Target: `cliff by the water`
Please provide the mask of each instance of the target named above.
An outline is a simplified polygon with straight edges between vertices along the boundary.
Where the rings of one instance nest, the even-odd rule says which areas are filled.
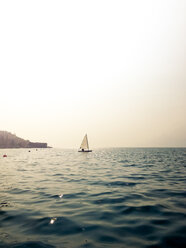
[[[11,132],[4,131],[0,131],[0,148],[48,148],[47,143],[33,142],[28,141],[30,140],[25,140],[16,136],[16,135],[9,133]]]

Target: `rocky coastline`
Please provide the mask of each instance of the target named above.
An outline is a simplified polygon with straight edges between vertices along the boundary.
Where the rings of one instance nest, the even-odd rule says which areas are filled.
[[[0,149],[2,148],[6,149],[13,148],[50,148],[47,144],[47,143],[36,142],[32,142],[28,140],[25,140],[21,138],[16,136],[16,135],[6,131],[0,131]]]

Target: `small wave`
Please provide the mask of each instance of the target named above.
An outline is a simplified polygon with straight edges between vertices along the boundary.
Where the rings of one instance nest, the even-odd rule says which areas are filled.
[[[86,192],[76,192],[78,193],[70,194],[65,194],[65,198],[68,199],[75,199],[80,197],[81,196],[85,196],[86,194]]]
[[[0,248],[2,247],[3,248],[7,247],[8,248],[55,248],[55,246],[48,244],[38,241],[28,241],[26,242],[17,243],[15,244],[16,243],[12,244],[0,244]]]
[[[94,202],[92,203],[100,205],[107,204],[112,204],[121,203],[125,201],[127,199],[124,197],[121,197],[117,198],[103,198],[92,201]]]
[[[95,194],[89,195],[92,197],[98,197],[104,195],[108,195],[113,194],[113,190],[112,192],[110,191],[106,192],[103,192]]]
[[[19,194],[32,193],[31,191],[27,189],[13,188],[10,193],[13,194]]]
[[[136,206],[138,207],[134,206],[126,207],[125,208],[122,212],[122,214],[140,214],[147,215],[151,214],[153,215],[157,214],[161,214],[163,210],[163,206],[161,205],[156,205],[154,206],[150,205],[147,205],[143,206]]]
[[[150,224],[151,223],[154,225],[167,226],[171,224],[171,221],[167,219],[163,218],[159,219],[159,218],[155,219],[150,220]]]
[[[134,186],[138,183],[130,182],[116,181],[115,182],[111,182],[107,184],[110,186],[124,186],[131,187],[129,186]]]
[[[121,243],[121,242],[118,238],[113,236],[114,235],[108,235],[110,236],[106,235],[99,235],[99,237],[97,238],[99,242],[104,243],[115,243],[116,246],[118,244],[116,243]]]
[[[126,160],[121,160],[117,162],[124,164],[122,163],[128,163],[130,161]]]

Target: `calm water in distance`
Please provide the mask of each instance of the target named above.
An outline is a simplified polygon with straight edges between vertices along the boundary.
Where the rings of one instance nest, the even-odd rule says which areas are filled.
[[[75,150],[51,149],[31,149],[29,153],[27,149],[18,149],[0,150],[0,247],[16,248],[21,247],[51,248],[56,247],[70,248],[81,247],[91,248],[108,247],[118,248],[122,247],[186,247],[186,148],[114,148],[112,149],[97,149],[91,153],[79,153]],[[7,154],[7,158],[3,158],[3,154]]]

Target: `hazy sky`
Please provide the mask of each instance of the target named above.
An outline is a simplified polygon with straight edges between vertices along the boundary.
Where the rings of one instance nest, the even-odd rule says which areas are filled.
[[[91,148],[97,147],[146,146],[186,146],[186,0],[129,0],[69,1],[26,0],[18,1],[0,0],[0,130],[6,130],[14,133],[18,136],[33,141],[48,142],[50,146],[65,148],[78,148],[85,133],[88,133],[89,141]]]

